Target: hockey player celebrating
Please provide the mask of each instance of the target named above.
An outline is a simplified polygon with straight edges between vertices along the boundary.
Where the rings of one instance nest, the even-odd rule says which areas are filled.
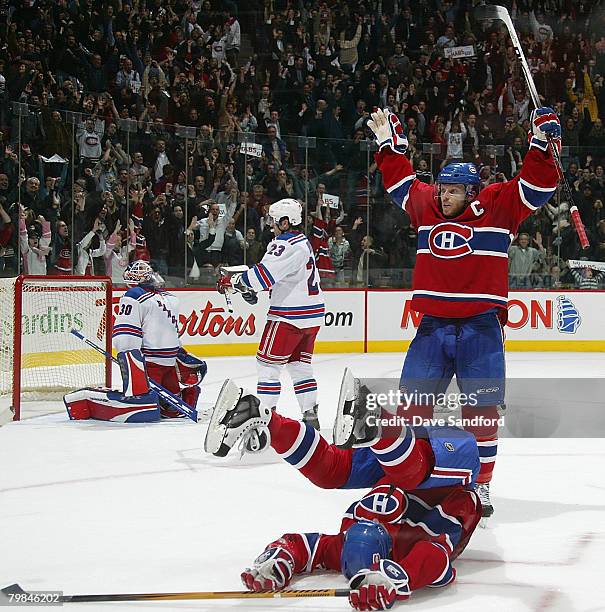
[[[216,287],[219,292],[239,292],[247,302],[257,303],[257,292],[270,290],[270,306],[265,326],[256,356],[258,376],[257,393],[264,405],[272,408],[277,405],[281,389],[280,374],[285,365],[290,375],[304,421],[319,429],[317,397],[317,385],[311,364],[316,337],[324,318],[325,308],[314,256],[310,243],[301,231],[302,217],[302,205],[295,199],[283,199],[270,206],[269,212],[275,237],[268,246],[267,251],[260,262],[250,269],[224,268]],[[251,440],[247,450],[262,450],[263,442],[259,440]]]
[[[336,534],[290,533],[268,544],[263,553],[240,576],[250,591],[276,591],[286,588],[294,575],[321,569],[341,571],[350,582],[349,600],[353,608],[360,610],[381,610],[390,608],[396,600],[407,599],[414,592],[426,586],[442,587],[456,579],[452,562],[464,549],[481,518],[481,503],[473,486],[480,467],[477,444],[472,434],[453,427],[410,427],[404,424],[384,437],[378,420],[373,425],[354,429],[343,427],[340,417],[335,424],[335,438],[346,438],[348,450],[331,445],[307,424],[295,421],[267,408],[255,396],[247,394],[230,380],[224,384],[211,417],[205,441],[205,451],[216,456],[225,456],[250,429],[266,428],[271,445],[279,456],[320,488],[372,489],[349,507]],[[337,414],[356,413],[367,424],[372,422],[369,416],[380,417],[381,411],[369,412],[366,396],[347,369],[343,378]]]
[[[195,410],[200,391],[200,385],[207,371],[206,363],[185,351],[180,345],[178,330],[179,305],[176,296],[162,289],[163,280],[147,262],[139,260],[129,265],[124,272],[124,282],[130,287],[121,297],[117,308],[113,330],[113,344],[118,353],[117,357],[123,381],[122,392],[107,389],[87,388],[66,395],[64,400],[71,419],[94,419],[127,422],[155,421],[161,418],[177,418],[184,415],[175,408],[164,404],[149,386],[149,378],[180,398]]]
[[[557,173],[547,139],[553,138],[551,146],[560,147],[561,128],[558,117],[551,108],[540,108],[532,111],[528,150],[520,174],[508,182],[491,184],[480,192],[480,178],[476,167],[469,163],[453,163],[445,166],[438,176],[435,186],[425,184],[416,178],[411,164],[405,155],[408,143],[397,117],[386,109],[374,112],[367,124],[376,136],[379,148],[375,158],[386,188],[395,203],[407,213],[418,234],[418,246],[411,307],[424,315],[404,362],[400,385],[407,393],[418,392],[436,395],[445,391],[454,373],[462,394],[473,394],[475,405],[462,406],[462,417],[468,423],[467,430],[475,434],[481,458],[481,470],[476,483],[486,517],[494,512],[488,493],[497,451],[498,406],[504,403],[505,366],[502,327],[506,319],[508,290],[507,251],[521,221],[549,200],[557,185]],[[409,405],[405,416],[428,418],[432,417],[433,405]]]

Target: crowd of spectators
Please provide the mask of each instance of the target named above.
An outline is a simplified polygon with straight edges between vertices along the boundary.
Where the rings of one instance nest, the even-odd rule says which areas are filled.
[[[513,178],[522,168],[531,104],[508,34],[501,24],[475,21],[472,0],[328,0],[318,3],[288,0],[91,0],[0,0],[0,274],[110,274],[117,282],[129,260],[146,259],[173,282],[211,282],[218,265],[259,262],[271,237],[267,213],[269,204],[285,196],[301,199],[306,211],[305,225],[326,285],[410,286],[417,239],[405,213],[392,205],[373,162],[366,121],[374,107],[388,108],[399,116],[410,141],[409,155],[419,179],[432,184],[441,166],[455,159],[476,162],[484,185]],[[582,252],[569,216],[570,203],[563,192],[525,222],[509,256],[511,287],[599,287],[604,275],[595,267],[569,269],[568,260],[605,261],[605,130],[605,3],[576,0],[517,0],[507,3],[530,64],[542,103],[553,107],[561,117],[563,154],[567,178],[585,223],[591,247]]]

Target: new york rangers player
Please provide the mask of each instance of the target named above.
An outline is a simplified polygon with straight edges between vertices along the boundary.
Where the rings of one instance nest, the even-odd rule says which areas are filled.
[[[376,408],[374,426],[365,429],[363,439],[353,436],[350,441],[355,448],[341,448],[329,443],[309,425],[285,417],[263,405],[257,397],[246,393],[229,379],[224,384],[212,414],[204,444],[205,452],[224,457],[250,429],[266,428],[271,445],[278,455],[314,484],[323,489],[372,489],[347,508],[337,533],[288,533],[267,545],[265,550],[241,576],[246,587],[253,591],[273,591],[287,588],[294,575],[321,570],[341,571],[349,581],[351,606],[359,610],[384,610],[423,587],[443,587],[455,580],[454,560],[464,549],[481,518],[481,503],[473,487],[480,467],[477,444],[472,434],[453,427],[410,427],[402,423],[387,433],[376,419],[382,413]],[[343,378],[337,413],[354,412],[368,417],[368,401],[348,369]],[[335,425],[335,438],[341,437],[338,419]]]
[[[292,379],[296,396],[305,422],[319,430],[317,395],[317,385],[311,364],[316,336],[324,319],[325,307],[314,256],[310,243],[301,231],[302,217],[302,205],[295,199],[283,199],[270,206],[269,212],[275,237],[268,246],[267,251],[260,262],[250,269],[236,272],[226,267],[217,284],[218,292],[240,292],[245,300],[255,304],[258,291],[270,291],[270,305],[265,326],[256,356],[258,376],[257,393],[263,404],[271,408],[276,407],[281,391],[280,373],[285,366]],[[261,440],[252,440],[248,450],[261,450],[265,443]]]
[[[176,296],[162,288],[163,280],[147,262],[138,260],[129,265],[124,273],[124,281],[130,287],[120,299],[113,329],[113,344],[118,352],[140,350],[144,358],[148,375],[151,379],[176,395],[180,395],[185,402],[194,408],[199,395],[199,386],[208,369],[205,362],[188,353],[181,347],[178,333],[179,315],[179,302]],[[162,405],[162,418],[174,418],[182,416],[176,409]]]
[[[486,517],[494,512],[488,495],[497,451],[498,407],[504,403],[505,367],[502,326],[506,319],[508,290],[507,252],[521,222],[550,199],[557,185],[557,173],[547,138],[553,137],[552,146],[560,147],[561,128],[558,117],[551,108],[540,108],[532,111],[529,147],[520,174],[508,182],[491,184],[479,193],[480,179],[476,166],[469,163],[451,163],[438,174],[436,186],[428,185],[417,179],[410,161],[406,158],[407,141],[397,117],[386,110],[374,111],[368,125],[376,136],[379,148],[375,158],[386,188],[395,203],[408,213],[418,235],[418,246],[411,307],[424,315],[404,362],[400,385],[406,393],[416,392],[438,394],[445,391],[454,374],[462,393],[475,399],[461,409],[468,430],[476,436],[481,457],[481,471],[476,481]],[[434,405],[407,405],[407,418],[430,418]]]
[[[163,281],[147,262],[138,260],[129,265],[124,272],[124,280],[130,287],[120,299],[113,329],[113,340],[122,377],[122,391],[105,388],[84,388],[65,395],[64,402],[71,420],[92,419],[122,422],[149,422],[165,418],[181,417],[181,413],[174,408],[163,404],[156,391],[149,387],[149,378],[180,398],[194,409],[200,392],[200,385],[207,371],[206,363],[185,351],[180,345],[178,333],[178,300],[174,295],[162,289]]]

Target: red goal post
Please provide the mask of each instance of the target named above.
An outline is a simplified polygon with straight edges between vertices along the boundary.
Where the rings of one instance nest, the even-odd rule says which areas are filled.
[[[39,414],[60,410],[62,395],[74,389],[87,386],[111,386],[111,360],[89,349],[69,332],[74,327],[104,347],[111,355],[112,299],[111,278],[91,276],[44,276],[22,275],[16,278],[0,279],[0,304],[3,314],[2,327],[0,333],[0,361],[1,365],[0,400],[9,401],[14,420],[22,419],[24,402],[32,402],[34,413]]]

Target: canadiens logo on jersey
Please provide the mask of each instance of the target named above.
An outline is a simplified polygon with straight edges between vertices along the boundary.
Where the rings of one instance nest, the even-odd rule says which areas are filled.
[[[430,231],[428,237],[428,244],[430,252],[436,257],[446,259],[452,259],[466,256],[473,252],[470,242],[474,234],[472,227],[452,222],[446,222],[435,225]]]
[[[353,515],[355,519],[377,520],[381,523],[395,524],[399,522],[407,509],[407,499],[404,491],[396,487],[389,485],[381,485],[371,490],[368,494],[355,504],[353,511]]]

